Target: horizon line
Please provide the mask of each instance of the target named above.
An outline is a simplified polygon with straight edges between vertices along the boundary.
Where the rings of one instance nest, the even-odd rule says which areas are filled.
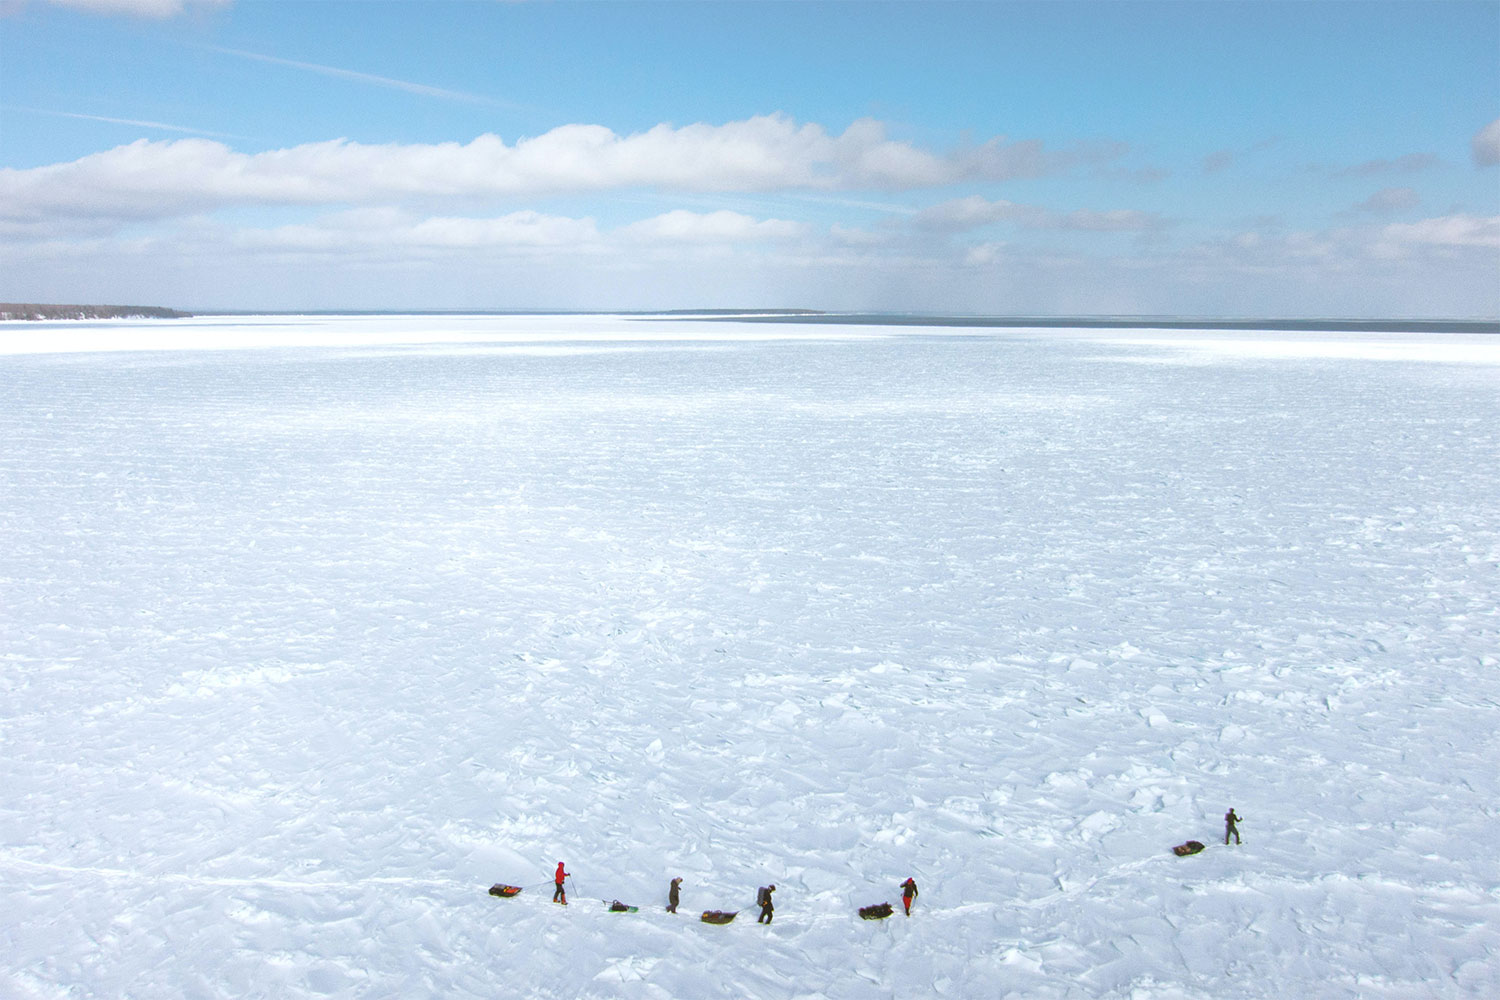
[[[1025,314],[945,313],[925,311],[831,310],[790,307],[745,308],[725,307],[646,309],[500,308],[257,309],[212,308],[198,309],[136,305],[79,304],[0,302],[0,312],[22,310],[111,310],[121,314],[172,313],[177,317],[282,316],[599,316],[694,318],[722,321],[935,327],[1050,328],[1181,328],[1265,330],[1295,332],[1394,332],[1403,327],[1413,332],[1500,333],[1500,317],[1213,316],[1186,314]]]

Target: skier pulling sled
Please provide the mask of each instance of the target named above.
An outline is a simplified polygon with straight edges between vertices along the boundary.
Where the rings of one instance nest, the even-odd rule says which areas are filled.
[[[758,889],[757,898],[757,903],[762,909],[757,919],[758,923],[770,924],[773,920],[774,910],[773,893],[777,890],[774,883]]]
[[[909,877],[900,885],[902,902],[905,915],[909,917],[912,903],[919,894],[914,878]]]

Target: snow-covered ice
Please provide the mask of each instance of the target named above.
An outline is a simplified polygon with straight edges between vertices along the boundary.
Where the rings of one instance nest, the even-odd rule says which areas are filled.
[[[0,326],[0,997],[1029,997],[1480,997],[1500,995],[1500,712],[1500,337],[1111,331],[925,330],[598,317],[227,317],[183,321]],[[922,890],[911,917],[866,923],[854,909],[897,897],[908,874]],[[576,875],[573,906],[553,906],[547,881],[559,859]],[[753,922],[756,886],[778,884],[772,927]],[[684,877],[682,916],[663,913],[668,879]],[[1228,807],[1242,815],[1240,848],[1220,844]],[[703,909],[746,910],[728,927],[694,920]],[[511,901],[486,895],[495,881],[529,886]],[[1169,847],[1193,837],[1209,850],[1177,859]]]

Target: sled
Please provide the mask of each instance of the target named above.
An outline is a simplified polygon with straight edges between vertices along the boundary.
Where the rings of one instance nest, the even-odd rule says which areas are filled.
[[[1199,853],[1205,849],[1205,845],[1197,841],[1191,840],[1173,847],[1172,850],[1175,855],[1182,857]]]
[[[489,890],[489,895],[505,898],[513,897],[522,891],[522,887],[504,884],[495,884]]]
[[[887,918],[891,916],[893,912],[893,908],[891,904],[887,902],[859,908],[858,913],[861,918],[867,920],[875,920]]]
[[[715,924],[727,924],[733,921],[738,911],[718,911],[710,910],[702,913],[701,920],[706,923]]]
[[[638,912],[638,907],[625,904],[618,900],[614,900],[609,903],[608,908],[610,912]]]

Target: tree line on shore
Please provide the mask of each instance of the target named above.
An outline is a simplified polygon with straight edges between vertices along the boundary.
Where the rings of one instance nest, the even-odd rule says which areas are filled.
[[[135,318],[170,319],[190,317],[190,313],[160,307],[142,306],[7,303],[0,303],[0,321],[14,320],[29,321],[60,320],[81,320]]]

